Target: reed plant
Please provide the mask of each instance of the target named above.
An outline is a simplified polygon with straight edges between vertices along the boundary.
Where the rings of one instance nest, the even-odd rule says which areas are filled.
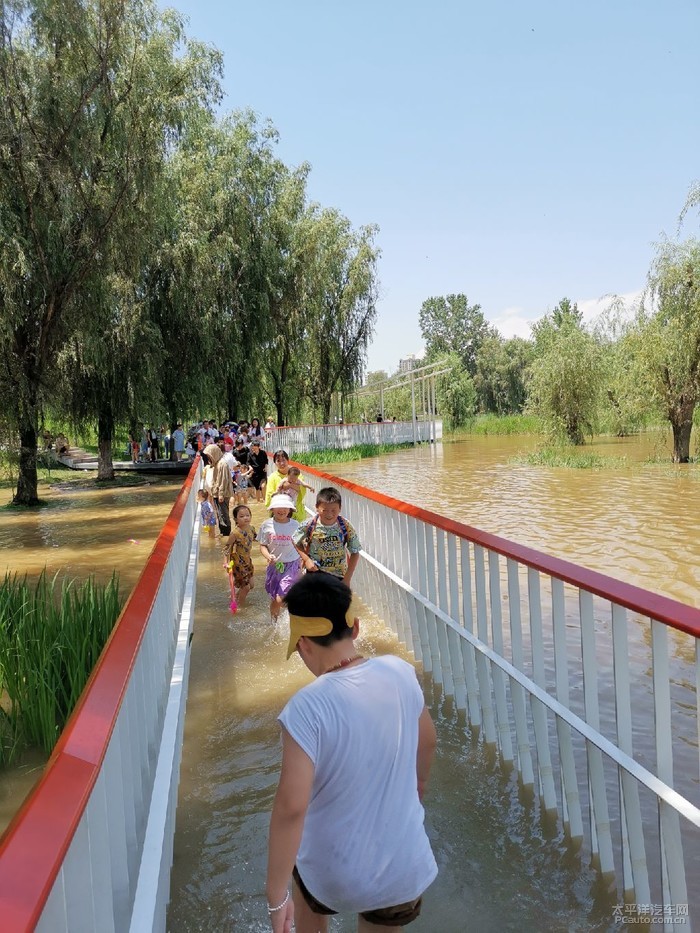
[[[99,585],[91,578],[80,584],[66,579],[49,578],[44,571],[33,586],[27,579],[7,573],[0,587],[0,691],[2,711],[0,718],[0,762],[9,763],[23,747],[37,746],[47,754],[51,752],[74,707],[111,632],[121,609],[118,580],[115,573],[107,585]]]
[[[481,414],[470,419],[465,425],[450,432],[449,439],[460,439],[468,436],[479,435],[506,435],[525,434],[530,435],[543,433],[542,424],[539,418],[531,415],[521,414],[498,415],[494,414]]]
[[[334,448],[296,453],[291,457],[295,461],[310,466],[340,462],[350,462],[394,452],[397,450],[413,446],[412,442],[396,444],[362,444],[353,446],[346,449]]]
[[[616,468],[626,464],[626,458],[602,456],[593,452],[578,449],[570,446],[564,447],[546,447],[514,457],[514,462],[531,466],[540,466],[575,469],[595,469]]]

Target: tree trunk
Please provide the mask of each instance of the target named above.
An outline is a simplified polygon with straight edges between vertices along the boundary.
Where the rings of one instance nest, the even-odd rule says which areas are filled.
[[[584,435],[579,421],[575,418],[568,418],[566,422],[566,432],[569,439],[573,445],[580,446],[584,444]]]
[[[114,429],[114,425],[111,406],[107,404],[102,406],[98,416],[98,471],[97,480],[113,480],[115,476],[112,457],[112,444]]]
[[[692,401],[682,401],[669,415],[673,433],[673,455],[672,459],[674,463],[688,463],[690,458],[690,443],[695,402],[694,398]]]
[[[37,492],[38,486],[37,463],[37,433],[36,410],[32,405],[23,406],[19,425],[20,449],[17,489],[12,503],[19,505],[34,506],[40,503]]]
[[[281,395],[274,401],[276,412],[276,423],[279,428],[285,425],[284,417],[284,406],[283,401]]]
[[[227,387],[226,391],[227,397],[227,410],[226,419],[236,418],[237,414],[236,407],[237,406],[236,395],[232,381],[229,379],[227,382]]]
[[[272,400],[276,413],[276,424],[279,428],[285,425],[284,416],[284,393],[283,388],[284,386],[283,379],[278,377],[275,372],[271,372],[271,376],[274,390],[274,396]]]

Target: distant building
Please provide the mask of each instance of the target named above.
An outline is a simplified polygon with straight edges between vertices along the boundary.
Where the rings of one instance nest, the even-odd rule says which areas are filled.
[[[422,361],[422,357],[418,357],[414,354],[411,354],[407,357],[399,360],[399,373],[406,373],[411,371],[416,368],[418,364]]]

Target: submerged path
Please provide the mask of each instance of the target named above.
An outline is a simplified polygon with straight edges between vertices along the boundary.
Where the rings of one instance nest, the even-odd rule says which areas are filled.
[[[268,931],[264,890],[269,816],[280,764],[279,713],[289,696],[312,677],[297,658],[283,659],[288,630],[283,619],[277,627],[270,624],[262,559],[256,554],[256,582],[247,607],[235,616],[228,611],[228,588],[218,544],[204,538],[201,546],[194,635],[168,921],[171,932],[223,930]],[[424,682],[439,734],[438,752],[426,801],[426,824],[441,872],[425,897],[423,915],[409,928],[417,933],[463,933],[467,931],[588,931],[613,929],[613,900],[595,876],[566,845],[556,826],[542,822],[538,802],[521,793],[517,782],[467,729],[450,702],[434,696],[430,679]],[[381,621],[368,615],[362,619],[359,649],[365,654],[406,653]],[[342,916],[331,923],[332,931],[355,930],[355,918]],[[261,506],[252,505],[253,521],[257,528],[266,515]]]

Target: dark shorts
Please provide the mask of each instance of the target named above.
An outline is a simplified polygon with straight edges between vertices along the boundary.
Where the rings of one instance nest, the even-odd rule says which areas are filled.
[[[267,474],[259,474],[253,473],[249,478],[250,484],[254,489],[260,489],[262,485],[266,482],[267,478]]]
[[[360,915],[368,922],[378,925],[399,927],[409,923],[416,919],[420,913],[422,902],[422,896],[412,901],[390,907],[361,912]],[[313,912],[322,915],[334,915],[338,912],[328,908],[313,897],[305,886],[295,865],[293,872],[293,877],[306,903]]]

